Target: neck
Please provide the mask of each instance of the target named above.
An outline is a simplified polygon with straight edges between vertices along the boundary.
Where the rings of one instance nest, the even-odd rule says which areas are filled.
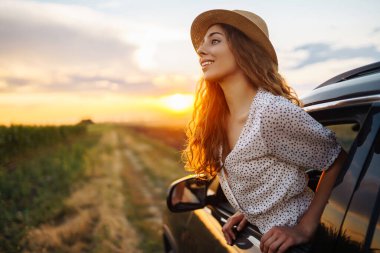
[[[241,75],[230,76],[226,79],[218,83],[222,89],[224,93],[229,110],[230,117],[238,118],[243,117],[247,114],[252,101],[257,92],[257,88],[253,87],[253,86],[247,79],[244,75],[240,74]]]

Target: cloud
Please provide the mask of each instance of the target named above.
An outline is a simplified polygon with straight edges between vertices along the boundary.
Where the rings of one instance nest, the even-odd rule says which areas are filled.
[[[327,60],[340,60],[358,58],[369,58],[375,60],[380,59],[380,51],[373,45],[365,46],[354,48],[344,47],[346,48],[333,48],[330,44],[324,43],[310,43],[298,47],[294,49],[295,52],[302,51],[306,51],[307,53],[306,57],[293,67],[295,69],[302,68],[308,65],[326,61]]]
[[[111,92],[131,94],[142,94],[146,95],[153,94],[157,93],[157,89],[155,89],[154,85],[149,81],[129,82],[122,78],[115,77],[111,76],[83,76],[77,74],[69,76],[69,81],[63,83],[58,83],[50,85],[43,90],[48,91],[75,92],[84,92],[88,93],[95,92]]]
[[[156,76],[153,80],[153,84],[157,87],[168,92],[183,92],[190,93],[194,92],[194,87],[197,82],[197,80],[195,77],[191,78],[185,75],[175,74],[162,74],[164,75],[160,75]]]
[[[178,82],[178,78],[172,82],[176,72],[182,72],[174,53],[184,53],[183,46],[178,49],[178,45],[185,44],[183,34],[177,31],[154,24],[144,24],[115,16],[105,14],[83,6],[33,2],[29,1],[5,1],[0,6],[0,93],[21,92],[119,92],[131,94],[161,95],[173,92],[187,92],[192,91],[195,82],[190,81],[191,71],[187,71],[183,78],[188,81]],[[157,85],[157,76],[165,76],[171,81],[166,85]],[[170,49],[171,57],[165,52]],[[184,69],[191,69],[188,65]],[[169,86],[179,84],[179,86]]]
[[[86,91],[92,92],[97,91],[102,91],[136,93],[149,93],[160,92],[160,87],[153,85],[151,81],[155,75],[140,68],[135,56],[139,49],[137,45],[127,41],[128,37],[133,36],[124,28],[120,28],[125,21],[117,20],[110,21],[111,18],[84,7],[16,1],[6,1],[0,7],[0,92],[18,92],[61,91],[65,92]]]
[[[3,27],[0,31],[1,40],[0,45],[0,55],[4,58],[15,61],[35,63],[49,65],[53,64],[58,67],[67,66],[75,66],[92,65],[95,63],[121,61],[128,64],[127,68],[132,68],[132,54],[135,49],[132,45],[126,44],[114,38],[108,37],[99,37],[84,33],[75,29],[74,27],[65,27],[58,24],[40,24],[32,23],[28,20],[13,20],[5,19],[0,16],[0,22]]]
[[[373,29],[372,33],[380,33],[380,27],[377,27]]]

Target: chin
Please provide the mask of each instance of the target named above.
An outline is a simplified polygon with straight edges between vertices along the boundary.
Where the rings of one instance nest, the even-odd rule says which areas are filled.
[[[203,76],[204,80],[205,80],[209,82],[217,82],[222,78],[219,76],[210,74],[206,73],[205,72]]]

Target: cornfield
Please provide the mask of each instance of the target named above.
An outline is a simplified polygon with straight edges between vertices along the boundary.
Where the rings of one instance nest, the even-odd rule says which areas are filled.
[[[57,216],[62,209],[62,199],[69,194],[71,184],[83,175],[84,159],[85,151],[96,142],[96,137],[87,135],[86,125],[77,125],[73,126],[20,126],[0,127],[0,252],[21,252],[21,241],[28,229],[52,218]]]
[[[11,161],[13,157],[28,150],[44,146],[53,145],[67,141],[71,138],[77,136],[84,135],[86,131],[86,125],[64,126],[43,126],[39,127],[35,126],[11,125],[10,127],[0,126],[0,165],[3,165]]]

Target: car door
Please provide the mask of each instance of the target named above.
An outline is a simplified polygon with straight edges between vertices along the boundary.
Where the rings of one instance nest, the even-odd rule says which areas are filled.
[[[238,239],[233,246],[227,245],[222,232],[222,227],[228,218],[235,212],[226,199],[220,187],[218,178],[216,177],[213,181],[208,190],[208,204],[205,208],[193,211],[187,222],[186,231],[180,244],[182,245],[180,252],[192,253],[194,252],[205,253],[234,252],[259,253],[260,251],[258,247],[253,245],[254,241],[258,246],[259,240],[253,236],[259,236],[259,233],[252,232],[252,227],[251,225],[241,233]]]
[[[378,106],[374,105],[351,105],[336,109],[330,109],[330,112],[326,111],[318,111],[311,114],[325,125],[334,129],[341,144],[348,154],[348,157],[340,174],[324,211],[322,215],[320,227],[316,235],[312,252],[362,252],[358,241],[365,241],[366,233],[362,232],[368,230],[370,213],[373,207],[378,189],[372,189],[371,187],[379,187],[372,183],[370,189],[366,187],[360,188],[361,183],[367,186],[367,180],[365,176],[373,157],[373,148],[378,130],[379,121]],[[358,218],[358,210],[362,210],[361,219]]]
[[[336,247],[335,252],[372,252],[380,250],[380,245],[379,237],[373,237],[374,231],[379,229],[376,225],[378,218],[380,209],[379,202],[380,176],[380,133],[379,129],[380,123],[380,108],[375,106],[371,111],[367,119],[371,127],[367,134],[368,142],[373,144],[367,146],[369,151],[364,164],[355,183],[354,192],[350,200],[348,209],[345,216],[339,235]]]

